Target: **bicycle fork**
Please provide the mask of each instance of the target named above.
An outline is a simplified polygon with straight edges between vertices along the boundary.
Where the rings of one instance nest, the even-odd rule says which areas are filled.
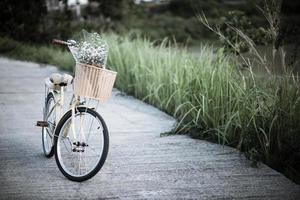
[[[78,99],[75,98],[75,96],[73,96],[70,104],[71,114],[71,123],[66,129],[65,133],[62,135],[66,138],[69,132],[70,127],[71,128],[72,136],[73,134],[74,141],[79,142],[79,140],[83,140],[81,141],[85,142],[85,136],[83,127],[84,125],[84,121],[82,117],[80,115],[79,131],[79,135],[76,134],[76,124],[75,120],[76,112],[76,107],[80,104]],[[78,114],[81,115],[81,113]]]

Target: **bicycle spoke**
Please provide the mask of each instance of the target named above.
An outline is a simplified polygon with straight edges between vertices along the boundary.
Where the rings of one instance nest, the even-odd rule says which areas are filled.
[[[65,146],[67,151],[70,153],[72,152],[72,147],[71,145],[71,150],[69,152],[67,145],[65,144],[65,140],[63,140],[64,146]],[[61,140],[62,140],[62,139],[61,138]]]

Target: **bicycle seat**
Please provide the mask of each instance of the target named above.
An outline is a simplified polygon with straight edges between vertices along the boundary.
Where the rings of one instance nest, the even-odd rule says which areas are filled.
[[[64,74],[55,73],[51,74],[49,78],[50,78],[50,80],[54,85],[65,86],[70,85],[72,83],[73,79],[74,78],[70,75],[68,74]]]

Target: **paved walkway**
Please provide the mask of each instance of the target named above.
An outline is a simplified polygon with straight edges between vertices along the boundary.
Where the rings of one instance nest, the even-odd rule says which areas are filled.
[[[56,165],[54,158],[48,159],[43,156],[41,142],[41,129],[35,126],[35,122],[42,118],[43,90],[43,78],[57,70],[53,67],[40,66],[36,64],[16,61],[0,58],[0,199],[285,199],[300,199],[300,186],[293,183],[282,175],[262,164],[259,168],[252,168],[247,160],[238,152],[234,149],[204,141],[191,139],[186,136],[176,136],[160,137],[160,133],[171,129],[175,122],[173,118],[146,104],[131,97],[125,96],[115,91],[110,102],[100,107],[99,111],[107,122],[110,132],[110,149],[107,161],[101,171],[93,178],[85,182],[79,183],[69,181],[61,174]]]

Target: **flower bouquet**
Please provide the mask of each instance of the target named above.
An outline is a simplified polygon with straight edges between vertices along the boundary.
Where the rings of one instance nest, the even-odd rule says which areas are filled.
[[[84,30],[83,30],[79,36],[78,35],[76,41],[77,42],[73,41],[74,43],[73,47],[70,47],[71,52],[73,55],[76,62],[105,68],[106,66],[107,59],[108,53],[108,46],[105,40],[97,33],[90,33]]]
[[[70,43],[69,48],[76,62],[74,84],[74,91],[76,95],[97,100],[103,102],[107,101],[111,94],[112,89],[116,78],[117,72],[111,70],[105,69],[107,60],[108,52],[108,46],[104,39],[97,33],[89,33],[83,30],[79,36],[78,35],[76,41],[72,40],[68,41]]]

